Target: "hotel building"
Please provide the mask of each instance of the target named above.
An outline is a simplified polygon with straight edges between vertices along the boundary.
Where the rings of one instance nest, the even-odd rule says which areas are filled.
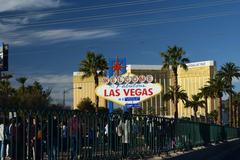
[[[170,117],[173,117],[175,110],[172,102],[167,102],[163,100],[163,96],[169,88],[173,83],[173,77],[172,73],[166,70],[162,70],[162,65],[127,65],[127,71],[137,75],[149,75],[149,74],[153,75],[155,82],[161,84],[163,89],[162,93],[151,98],[141,103],[142,112],[146,114],[153,114]],[[200,61],[202,62],[187,63],[188,68],[187,72],[181,68],[178,69],[178,83],[181,87],[181,89],[185,90],[189,98],[194,94],[200,93],[199,89],[205,85],[209,79],[213,78],[216,72],[216,65],[214,61]],[[75,109],[83,98],[88,97],[95,103],[95,98],[94,81],[93,77],[82,79],[80,72],[73,72],[73,88],[83,87],[81,90],[77,89],[73,89],[73,106]],[[194,114],[192,108],[186,108],[180,100],[178,104],[179,117],[189,117]],[[215,100],[209,98],[208,103],[208,112],[210,113],[212,110],[216,109],[216,105]],[[107,107],[106,101],[100,97],[99,106]],[[205,112],[204,108],[200,108],[196,115],[200,116],[200,115],[204,116]],[[100,79],[100,84],[104,82]]]

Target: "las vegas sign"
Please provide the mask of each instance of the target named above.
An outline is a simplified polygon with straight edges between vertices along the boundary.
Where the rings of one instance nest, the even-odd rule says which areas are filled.
[[[130,73],[126,73],[126,74],[119,76],[113,76],[109,78],[105,77],[104,80],[104,84],[97,87],[95,91],[97,96],[113,102],[122,106],[131,106],[129,107],[140,106],[136,104],[138,104],[141,102],[146,100],[158,94],[162,91],[162,86],[158,83],[153,83],[154,79],[152,75],[140,75],[138,76]]]

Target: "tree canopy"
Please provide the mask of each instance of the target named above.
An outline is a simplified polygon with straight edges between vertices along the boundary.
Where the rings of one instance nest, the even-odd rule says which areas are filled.
[[[7,76],[10,78],[2,79],[0,82],[0,105],[2,108],[6,108],[17,107],[15,108],[41,109],[45,108],[49,106],[51,101],[51,96],[50,98],[51,90],[49,89],[43,89],[42,85],[38,82],[36,81],[31,84],[26,86],[25,83],[28,79],[24,77],[17,78],[17,81],[22,84],[21,85],[20,87],[15,87],[17,88],[12,87],[11,82],[8,80],[13,76]]]
[[[95,111],[94,103],[92,102],[90,98],[86,97],[88,98],[83,98],[81,102],[79,103],[77,107],[80,111],[87,112],[91,112],[91,113]]]

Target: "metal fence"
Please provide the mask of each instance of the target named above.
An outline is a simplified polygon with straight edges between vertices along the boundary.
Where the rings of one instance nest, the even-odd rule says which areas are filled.
[[[212,142],[217,142],[238,137],[239,135],[238,129],[209,124],[194,122],[183,120],[177,120],[155,116],[143,115],[117,114],[98,114],[85,113],[77,111],[55,110],[36,111],[22,110],[0,110],[1,119],[0,120],[0,138],[1,158],[23,160],[27,159],[31,160],[48,159],[52,160],[59,159],[119,159],[129,157],[141,158],[150,155],[156,155],[168,151],[178,149],[189,149],[194,146],[208,144]]]

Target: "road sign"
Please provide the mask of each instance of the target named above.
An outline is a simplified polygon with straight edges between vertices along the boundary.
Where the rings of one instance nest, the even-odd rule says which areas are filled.
[[[125,101],[139,101],[140,99],[140,97],[125,97]]]
[[[141,107],[140,104],[126,104],[125,106],[129,108],[137,108]]]

